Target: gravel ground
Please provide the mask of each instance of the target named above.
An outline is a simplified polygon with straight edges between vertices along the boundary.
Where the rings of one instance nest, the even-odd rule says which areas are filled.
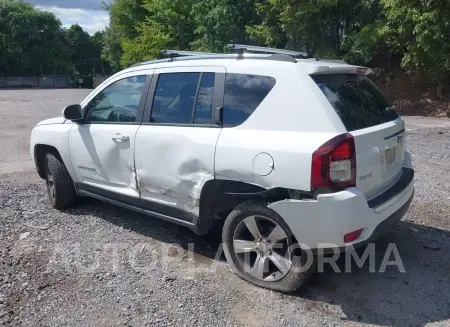
[[[21,326],[300,326],[347,326],[358,325],[407,326],[450,326],[449,270],[450,238],[450,132],[448,128],[432,128],[417,126],[409,128],[407,144],[412,154],[416,171],[416,195],[411,209],[396,230],[376,243],[376,273],[369,272],[369,265],[352,269],[352,273],[337,273],[327,266],[325,272],[316,275],[309,285],[293,295],[285,295],[254,287],[232,274],[218,248],[218,231],[204,237],[197,236],[186,229],[92,200],[85,200],[70,210],[58,211],[51,209],[47,199],[44,184],[33,170],[27,157],[29,131],[36,121],[59,113],[61,104],[80,100],[87,92],[83,90],[55,90],[51,91],[0,91],[1,136],[0,143],[0,216],[0,325]],[[395,266],[379,273],[379,268],[389,243],[396,243],[406,273],[401,273]],[[36,107],[30,103],[37,94],[41,104]],[[14,118],[24,118],[23,126],[14,125]],[[346,260],[340,259],[337,266],[344,271]],[[48,107],[44,113],[34,113]]]

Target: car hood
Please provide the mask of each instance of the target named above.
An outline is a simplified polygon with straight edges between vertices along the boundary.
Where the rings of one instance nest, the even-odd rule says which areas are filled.
[[[38,123],[37,125],[41,125],[58,124],[64,124],[66,120],[64,117],[60,116],[58,117],[56,117],[44,120]]]

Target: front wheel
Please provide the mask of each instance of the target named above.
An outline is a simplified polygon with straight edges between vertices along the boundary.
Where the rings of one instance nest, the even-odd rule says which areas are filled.
[[[312,253],[299,248],[289,228],[282,218],[274,211],[268,208],[265,203],[249,201],[241,204],[234,209],[227,218],[223,228],[222,239],[225,256],[233,271],[241,278],[255,285],[274,290],[287,293],[293,292],[306,283],[315,271],[315,261]]]
[[[76,193],[73,181],[62,161],[58,157],[51,153],[48,153],[45,158],[46,180],[47,190],[50,202],[53,208],[60,209],[66,208],[74,204],[76,200]]]

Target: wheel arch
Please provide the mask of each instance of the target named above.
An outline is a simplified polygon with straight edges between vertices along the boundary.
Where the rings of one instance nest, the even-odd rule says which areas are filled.
[[[203,187],[201,192],[199,204],[199,217],[197,223],[198,232],[201,234],[207,233],[212,226],[215,217],[221,219],[225,219],[228,214],[238,205],[249,200],[272,202],[284,199],[289,197],[288,190],[284,188],[275,188],[267,189],[257,185],[240,181],[213,179],[206,182]]]
[[[46,179],[45,166],[45,158],[48,153],[51,153],[55,155],[62,161],[63,161],[61,156],[58,150],[53,146],[45,144],[35,144],[34,149],[34,159],[37,171],[39,175],[42,179]]]

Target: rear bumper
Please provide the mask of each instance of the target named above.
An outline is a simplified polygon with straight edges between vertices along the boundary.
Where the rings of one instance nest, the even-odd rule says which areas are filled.
[[[299,243],[314,250],[323,249],[334,249],[339,248],[344,251],[351,248],[361,246],[371,242],[394,228],[397,223],[409,209],[414,193],[413,179],[414,171],[405,167],[402,176],[392,187],[374,199],[367,201],[363,193],[358,188],[352,188],[336,193],[320,195],[316,200],[296,200],[288,199],[270,204],[269,207],[278,213],[287,223]],[[344,243],[344,235],[363,228],[361,235],[351,243]]]
[[[369,238],[363,241],[352,244],[355,248],[364,246],[374,241],[380,237],[392,231],[401,219],[409,209],[412,201],[413,200],[414,190],[409,199],[406,203],[390,216],[384,220],[378,225],[376,227],[373,231]],[[346,249],[341,249],[344,250]]]
[[[414,176],[414,170],[411,168],[403,168],[402,173],[400,177],[397,182],[384,192],[368,201],[368,207],[373,208],[377,211],[375,212],[380,212],[391,205],[391,204],[396,202],[396,199],[400,198],[406,191],[408,186],[413,182]]]

